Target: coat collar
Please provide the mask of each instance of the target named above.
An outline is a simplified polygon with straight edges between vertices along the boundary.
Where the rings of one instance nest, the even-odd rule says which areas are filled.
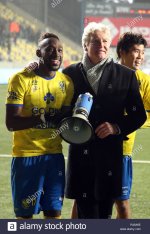
[[[79,68],[82,74],[82,76],[84,80],[84,81],[88,87],[89,88],[89,92],[94,96],[96,97],[97,96],[101,96],[105,90],[106,86],[111,85],[112,82],[111,82],[113,75],[113,71],[114,71],[113,67],[114,64],[113,59],[105,68],[101,77],[100,82],[99,80],[99,85],[97,94],[96,95],[92,88],[86,76],[86,73],[83,67],[82,63],[79,63]]]

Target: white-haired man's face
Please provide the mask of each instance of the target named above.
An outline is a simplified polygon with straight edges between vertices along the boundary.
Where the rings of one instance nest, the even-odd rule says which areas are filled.
[[[95,33],[91,35],[89,42],[85,45],[85,49],[87,52],[88,56],[90,60],[93,64],[96,64],[107,57],[108,55],[111,42],[110,35],[106,30],[106,32],[102,32],[97,30],[97,31],[93,32]]]

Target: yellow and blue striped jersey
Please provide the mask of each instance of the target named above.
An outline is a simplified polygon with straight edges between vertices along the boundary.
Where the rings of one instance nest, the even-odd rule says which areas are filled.
[[[142,128],[145,128],[150,127],[150,76],[146,74],[140,70],[138,70],[136,71],[136,75],[139,85],[140,93],[142,98],[145,109],[147,113],[147,119]],[[136,133],[135,131],[127,136],[129,139],[125,141],[124,140],[123,147],[123,155],[132,155]]]
[[[39,115],[43,113],[48,112],[52,115],[56,112],[60,110],[64,106],[70,106],[73,95],[74,90],[72,81],[68,76],[61,73],[57,71],[55,77],[51,79],[46,79],[41,77],[37,75],[33,72],[28,73],[26,70],[24,70],[14,75],[9,81],[8,88],[8,93],[6,103],[8,105],[23,105],[22,116],[28,117],[34,115]],[[61,153],[62,151],[61,139],[59,135],[54,133],[56,129],[48,128],[48,126],[43,124],[38,128],[31,128],[13,132],[13,156],[36,156],[51,153]],[[50,137],[55,136],[56,137]]]

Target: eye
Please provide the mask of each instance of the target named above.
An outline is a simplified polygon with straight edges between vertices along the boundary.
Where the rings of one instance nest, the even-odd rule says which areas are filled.
[[[48,49],[47,47],[46,52],[53,52],[54,49],[51,47],[49,48]]]
[[[62,53],[63,51],[62,47],[61,49],[60,47],[58,50],[59,53]]]
[[[98,40],[94,39],[93,40],[92,39],[90,43],[93,44],[97,44],[98,42]]]

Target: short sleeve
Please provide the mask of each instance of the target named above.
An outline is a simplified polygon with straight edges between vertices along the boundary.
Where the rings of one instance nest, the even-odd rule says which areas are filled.
[[[71,104],[72,99],[74,94],[74,86],[72,81],[70,77],[66,75],[65,74],[66,80],[66,96],[65,100],[63,104],[65,106],[70,106]]]
[[[24,95],[26,90],[26,86],[24,81],[22,77],[18,74],[14,75],[11,79],[10,77],[8,84],[8,88],[6,100],[6,104],[23,104],[24,100]]]

